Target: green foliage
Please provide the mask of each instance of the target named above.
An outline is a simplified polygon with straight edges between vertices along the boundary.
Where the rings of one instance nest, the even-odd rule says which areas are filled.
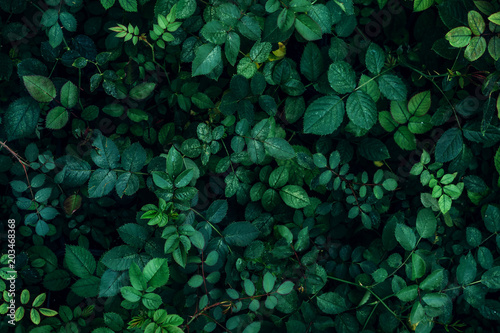
[[[3,186],[1,211],[6,220],[0,270],[2,333],[16,323],[16,332],[41,332],[367,332],[496,331],[499,319],[500,267],[498,261],[500,245],[500,123],[499,112],[500,6],[498,1],[276,0],[254,1],[137,0],[63,1],[48,0],[35,4],[25,0],[0,2],[2,41],[0,56],[0,181]],[[12,274],[19,289],[12,293]]]

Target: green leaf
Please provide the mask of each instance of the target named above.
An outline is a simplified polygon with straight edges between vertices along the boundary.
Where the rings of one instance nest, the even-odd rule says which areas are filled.
[[[374,43],[371,43],[366,52],[365,59],[365,63],[368,69],[372,74],[376,75],[380,74],[380,72],[384,65],[385,61],[385,53],[381,47]]]
[[[499,59],[500,59],[500,37],[496,36],[495,36],[491,38],[490,39],[488,43],[488,50],[491,57],[496,61]]]
[[[71,287],[71,290],[76,294],[81,297],[97,297],[99,290],[100,282],[100,278],[95,276],[91,276],[86,278],[77,280]]]
[[[397,223],[395,231],[395,235],[396,239],[405,250],[410,251],[414,249],[416,245],[416,240],[417,242],[416,236],[412,228],[403,224],[399,223]]]
[[[423,301],[428,305],[432,307],[439,308],[443,308],[449,301],[450,303],[450,299],[448,295],[443,293],[428,293],[430,294],[425,294],[422,298]]]
[[[3,117],[3,121],[5,130],[9,139],[12,140],[23,138],[32,134],[36,129],[40,113],[40,107],[36,101],[28,97],[23,97],[16,100],[10,104]]]
[[[233,67],[236,63],[237,57],[239,53],[240,47],[240,38],[238,34],[234,32],[229,32],[226,40],[224,50],[226,58],[231,65]]]
[[[284,7],[278,16],[277,21],[277,25],[280,30],[284,32],[284,31],[288,31],[294,24],[295,20],[295,14],[292,10]]]
[[[296,154],[292,147],[286,140],[279,138],[269,138],[265,140],[264,145],[267,153],[273,157],[277,159],[288,159],[295,158]]]
[[[367,94],[359,90],[354,92],[349,96],[347,100],[346,107],[347,114],[350,120],[356,125],[366,130],[371,129],[377,122],[377,111],[375,103],[371,97]]]
[[[167,172],[171,177],[175,177],[181,173],[183,166],[183,159],[181,155],[175,147],[171,147],[167,155],[166,156],[166,168]]]
[[[200,34],[209,42],[218,45],[224,44],[226,40],[227,32],[222,23],[216,20],[212,20],[203,26],[204,27],[200,30]]]
[[[466,230],[466,239],[468,244],[472,247],[477,247],[481,244],[482,240],[482,235],[480,230],[476,228],[472,227],[467,227]]]
[[[434,0],[414,0],[414,2],[413,11],[416,12],[422,11],[428,9],[434,2]]]
[[[120,157],[118,149],[116,145],[113,141],[99,133],[93,142],[93,146],[97,149],[91,151],[91,157],[95,164],[99,167],[109,169],[117,168],[119,165],[119,161]]]
[[[309,205],[310,201],[306,191],[300,186],[294,185],[287,185],[281,189],[279,193],[284,202],[290,207],[297,209],[303,208]]]
[[[452,203],[452,199],[446,194],[444,194],[439,198],[438,203],[440,210],[443,214],[445,214],[451,209]]]
[[[110,193],[115,186],[117,180],[117,176],[115,171],[110,170],[106,169],[99,169],[94,171],[91,176],[89,181],[88,188],[88,193],[90,198],[97,198],[102,197]]]
[[[59,19],[65,29],[71,32],[75,32],[77,28],[77,22],[75,18],[71,13],[67,12],[61,12],[59,16]]]
[[[132,262],[138,260],[139,256],[136,249],[131,247],[127,245],[120,245],[115,247],[108,251],[102,256],[101,261],[105,266],[115,271],[128,271]]]
[[[398,128],[398,129],[394,134],[394,139],[398,146],[405,150],[412,150],[416,149],[417,144],[416,139],[414,134],[409,131],[408,127],[404,126],[402,126]]]
[[[379,85],[380,92],[388,99],[392,101],[402,101],[406,100],[407,96],[407,89],[405,85],[402,80],[398,76],[391,74],[384,74],[379,77],[377,81]]]
[[[251,242],[257,238],[260,232],[254,225],[249,222],[245,221],[246,222],[235,222],[229,225],[224,229],[223,234],[224,239],[227,244],[241,247],[248,246]]]
[[[77,276],[81,278],[88,278],[93,275],[96,268],[96,263],[95,259],[90,252],[86,249],[82,247],[78,246],[66,245],[65,255],[64,259],[70,271]]]
[[[336,315],[348,310],[348,308],[343,297],[339,294],[335,292],[328,292],[324,293],[317,297],[317,304],[319,309],[323,312],[327,314]]]
[[[337,61],[329,66],[328,73],[328,80],[332,89],[333,89],[340,94],[344,94],[352,92],[356,86],[356,82],[355,73],[351,65],[344,61]]]
[[[140,186],[140,182],[138,176],[129,172],[127,172],[119,175],[116,182],[115,187],[117,194],[121,198],[125,195],[130,196],[134,194],[138,191]]]
[[[251,16],[247,15],[244,15],[240,20],[237,25],[239,32],[245,37],[253,41],[258,41],[261,36],[261,30],[259,24],[255,18]]]
[[[144,82],[137,85],[131,89],[129,94],[131,98],[137,101],[143,100],[147,98],[153,91],[156,85],[156,83],[148,82]]]
[[[195,54],[195,58],[192,63],[192,75],[195,76],[202,75],[206,75],[213,71],[222,61],[221,54],[221,49],[219,45],[209,44],[205,44],[196,49]]]
[[[487,287],[491,289],[500,289],[500,266],[495,266],[484,273],[481,278],[481,283],[485,285]]]
[[[190,17],[195,13],[197,6],[197,2],[194,0],[180,0],[177,4],[176,12],[175,17],[179,19],[186,19]]]
[[[474,35],[481,35],[485,30],[485,26],[486,26],[483,18],[481,14],[474,10],[472,10],[468,12],[468,23],[471,30]]]
[[[273,289],[275,285],[276,279],[276,277],[270,272],[268,272],[264,275],[263,280],[263,286],[264,290],[266,293],[270,293]]]
[[[412,253],[412,262],[411,266],[412,270],[411,280],[415,280],[420,278],[425,274],[426,268],[426,264],[424,260],[421,256],[416,253]]]
[[[415,95],[411,98],[408,104],[408,110],[411,115],[418,116],[422,116],[426,114],[429,110],[431,105],[431,98],[430,91],[428,90],[423,92],[422,92]]]
[[[100,0],[101,5],[106,9],[106,10],[110,8],[114,5],[115,1],[116,0]]]
[[[470,42],[472,33],[470,29],[462,26],[463,27],[458,27],[453,29],[446,34],[445,38],[449,41],[452,46],[459,48],[467,46]]]
[[[134,172],[138,172],[142,169],[145,164],[147,156],[146,155],[146,151],[138,142],[134,143],[124,150],[121,159],[121,164],[123,169],[127,171]]]
[[[446,131],[439,139],[436,145],[435,154],[435,158],[436,162],[442,162],[440,163],[448,162],[452,160],[459,155],[463,148],[463,144],[462,133],[460,129],[456,128],[451,128]]]
[[[464,52],[464,55],[466,59],[472,62],[478,59],[483,55],[486,50],[487,46],[486,39],[483,37],[478,37],[476,36],[471,39]]]
[[[46,120],[46,128],[51,129],[60,129],[64,127],[67,123],[69,119],[68,111],[63,107],[59,106],[58,106],[49,111],[47,115]]]
[[[491,232],[491,233],[495,233],[500,232],[500,209],[497,207],[491,204],[489,204],[486,209],[483,216],[483,220],[487,230]]]
[[[168,282],[169,278],[169,269],[167,259],[161,258],[153,258],[145,266],[143,271],[143,275],[146,281],[151,287],[158,288],[164,286]]]
[[[68,108],[72,108],[75,107],[78,101],[79,96],[78,89],[71,81],[69,81],[63,85],[61,89],[61,103],[64,107]]]
[[[306,110],[304,116],[304,133],[307,133],[319,135],[323,135],[332,134],[342,123],[344,116],[345,110],[343,101],[337,96],[332,95],[330,96],[323,96],[313,101]]]
[[[37,75],[26,75],[22,77],[24,84],[26,88],[30,94],[35,100],[39,102],[43,102],[47,103],[52,101],[56,96],[56,89],[54,85],[50,79],[46,77]]]
[[[396,297],[402,301],[405,302],[409,302],[415,300],[418,296],[418,285],[410,285],[400,290],[396,293]]]
[[[360,155],[367,159],[371,161],[381,161],[390,158],[389,152],[385,144],[381,141],[377,139],[371,138],[365,138],[360,144],[358,148]]]
[[[294,24],[297,31],[305,40],[310,41],[318,40],[322,38],[322,32],[321,28],[318,23],[314,21],[311,17],[305,14],[301,14],[296,17]]]
[[[439,289],[444,279],[444,269],[437,269],[430,274],[420,283],[419,288],[426,291],[437,290]]]
[[[477,267],[476,262],[472,254],[470,253],[460,258],[460,263],[457,268],[456,274],[457,280],[459,284],[464,285],[468,284],[474,281],[477,271]]]
[[[322,55],[319,48],[316,44],[312,43],[308,43],[305,48],[301,58],[300,65],[300,70],[303,75],[310,81],[317,81],[321,75],[325,72],[325,66]]]
[[[425,238],[433,237],[435,234],[437,226],[437,220],[433,212],[429,208],[424,208],[419,211],[417,215],[416,227],[420,237]]]
[[[137,0],[119,0],[119,2],[121,6],[125,11],[130,12],[137,12]]]
[[[383,181],[382,186],[388,191],[394,191],[397,187],[397,181],[394,179],[390,178]]]
[[[49,43],[52,48],[56,48],[62,43],[63,39],[63,32],[61,28],[58,24],[54,24],[49,30],[48,35],[49,39]]]
[[[207,211],[206,216],[206,218],[209,222],[214,223],[218,223],[222,221],[226,215],[228,210],[228,204],[226,200],[215,200],[210,206]]]
[[[59,13],[58,10],[54,9],[47,9],[43,14],[41,20],[41,24],[45,27],[51,27],[55,24],[56,24],[59,17]]]
[[[500,12],[496,12],[498,13],[491,14],[488,18],[488,20],[497,25],[500,25]]]

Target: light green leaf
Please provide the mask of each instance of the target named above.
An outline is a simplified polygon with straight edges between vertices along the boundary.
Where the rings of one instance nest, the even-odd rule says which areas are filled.
[[[79,95],[78,88],[70,81],[69,81],[63,85],[61,89],[61,103],[64,107],[68,108],[72,108],[75,107],[78,101]]]
[[[425,10],[429,8],[434,2],[434,0],[414,0],[414,4],[413,8],[414,12],[417,12]]]
[[[143,273],[144,278],[149,285],[155,288],[161,287],[167,283],[169,279],[169,269],[167,259],[161,258],[153,258],[148,262],[144,268]]]
[[[426,114],[429,110],[431,105],[431,98],[430,91],[428,90],[423,92],[422,92],[415,95],[411,98],[408,104],[408,110],[411,115],[418,116],[422,116]]]
[[[474,10],[472,10],[468,12],[468,23],[471,30],[474,35],[478,36],[485,32],[485,26],[486,26],[483,18],[481,14]]]
[[[465,50],[464,55],[466,59],[470,61],[474,61],[478,59],[483,55],[486,50],[487,45],[486,40],[484,37],[480,37],[474,36],[470,41]]]
[[[491,14],[488,18],[488,20],[497,25],[500,25],[500,12],[496,12],[498,13]]]
[[[446,34],[445,38],[449,41],[452,46],[459,48],[464,47],[468,45],[471,39],[472,32],[471,31],[468,27],[465,27],[461,26],[463,27],[458,27],[453,29]]]
[[[137,101],[143,100],[147,98],[153,91],[156,85],[156,83],[150,82],[144,82],[137,85],[130,90],[129,96],[133,99]]]
[[[22,77],[24,84],[26,88],[30,94],[36,101],[41,102],[45,102],[47,103],[52,101],[56,96],[56,89],[54,85],[50,79],[46,77],[37,75],[26,75]]]
[[[304,208],[310,204],[309,198],[306,191],[300,186],[294,185],[287,185],[280,190],[280,195],[284,202],[289,206],[296,209]]]
[[[398,129],[394,134],[394,139],[395,141],[402,149],[410,151],[416,149],[417,142],[416,141],[415,135],[409,131],[408,127],[404,126],[402,126],[398,128]]]
[[[60,129],[64,127],[68,121],[69,119],[68,111],[63,107],[59,106],[58,106],[49,111],[47,115],[46,120],[46,128],[51,129]]]

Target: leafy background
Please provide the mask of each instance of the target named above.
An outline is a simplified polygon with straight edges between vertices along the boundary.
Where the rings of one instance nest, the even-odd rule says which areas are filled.
[[[2,251],[0,274],[2,331],[51,332],[335,332],[493,332],[500,321],[500,286],[499,119],[500,4],[496,1],[446,0],[328,0],[206,1],[184,0],[65,0],[1,1],[0,98],[0,170],[2,218],[16,220],[15,247],[6,224],[1,225]],[[15,264],[15,311],[10,312],[9,263]],[[15,248],[15,261],[7,255]]]

